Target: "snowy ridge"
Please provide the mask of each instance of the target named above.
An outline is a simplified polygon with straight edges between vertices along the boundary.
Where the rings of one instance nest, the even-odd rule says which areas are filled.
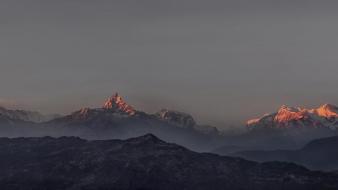
[[[338,128],[338,109],[336,106],[329,104],[325,104],[315,109],[310,109],[290,107],[284,105],[280,107],[280,109],[275,113],[269,114],[265,114],[263,117],[247,121],[247,126],[250,128],[262,128],[266,127],[277,128],[299,128],[303,127],[318,128],[329,128],[334,130]]]
[[[11,110],[1,107],[0,108],[0,115],[4,116],[12,120],[19,120],[31,122],[37,122],[35,123],[44,122],[60,116],[57,115],[44,115],[40,113],[35,111],[17,110]]]

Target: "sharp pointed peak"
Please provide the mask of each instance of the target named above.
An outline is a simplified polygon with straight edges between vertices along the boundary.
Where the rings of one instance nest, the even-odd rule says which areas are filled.
[[[119,99],[122,100],[122,96],[117,92],[113,93],[108,99],[109,100],[115,100]]]
[[[105,107],[107,103],[116,103],[120,101],[123,101],[122,97],[120,96],[118,92],[114,92],[116,93],[112,93],[114,94],[112,95],[108,98],[104,104],[104,108]]]
[[[117,92],[113,93],[114,94],[110,97],[114,98],[121,97],[119,93]]]
[[[128,105],[118,93],[117,91],[116,93],[112,93],[114,94],[104,103],[103,108],[107,110],[109,110],[118,111],[126,113],[130,115],[134,115],[136,111],[134,109],[132,106]]]

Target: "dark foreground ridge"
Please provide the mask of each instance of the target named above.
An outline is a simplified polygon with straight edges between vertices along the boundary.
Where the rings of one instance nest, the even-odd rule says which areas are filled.
[[[200,189],[261,190],[313,190],[338,189],[338,178],[336,174],[310,171],[303,167],[293,164],[278,162],[262,163],[262,164],[237,158],[227,157],[204,153],[197,153],[175,144],[166,143],[153,135],[149,134],[140,137],[124,140],[111,140],[89,141],[74,137],[67,137],[53,138],[49,137],[37,138],[0,138],[0,189],[4,190],[9,189],[13,190],[20,189],[45,190],[68,189],[74,190],[81,189],[91,190],[98,189],[160,189],[165,190],[186,189],[196,190]]]

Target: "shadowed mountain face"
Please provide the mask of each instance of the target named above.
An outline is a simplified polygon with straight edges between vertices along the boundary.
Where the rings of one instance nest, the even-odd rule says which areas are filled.
[[[338,137],[331,137],[329,138],[325,138],[312,141],[302,148],[298,150],[286,150],[264,151],[246,151],[238,152],[231,155],[233,155],[242,157],[248,159],[258,161],[283,161],[292,162],[303,165],[309,168],[319,170],[338,170]]]
[[[261,164],[236,158],[218,156],[218,155],[193,152],[183,147],[165,142],[150,134],[141,137],[124,140],[89,141],[74,137],[53,138],[49,137],[37,138],[18,138],[12,139],[0,138],[0,189],[42,189],[46,190],[61,189],[156,189],[172,190],[177,189],[198,189],[265,190],[280,190],[284,189],[293,190],[312,190],[338,189],[338,175],[331,173],[313,172],[299,166],[292,164],[273,162]]]

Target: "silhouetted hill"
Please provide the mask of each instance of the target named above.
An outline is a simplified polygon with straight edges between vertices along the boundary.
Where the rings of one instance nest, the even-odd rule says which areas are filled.
[[[310,189],[315,190],[338,189],[338,176],[332,173],[313,172],[303,167],[293,164],[277,162],[264,163],[262,164],[237,158],[219,156],[214,154],[197,153],[175,144],[166,143],[153,135],[149,134],[141,137],[124,140],[113,140],[89,141],[74,137],[53,138],[49,137],[37,138],[0,138],[0,188],[5,190],[28,189],[40,190],[69,189],[73,190],[84,189],[152,189],[173,190],[177,189],[198,190],[208,189],[255,190],[306,190]]]

